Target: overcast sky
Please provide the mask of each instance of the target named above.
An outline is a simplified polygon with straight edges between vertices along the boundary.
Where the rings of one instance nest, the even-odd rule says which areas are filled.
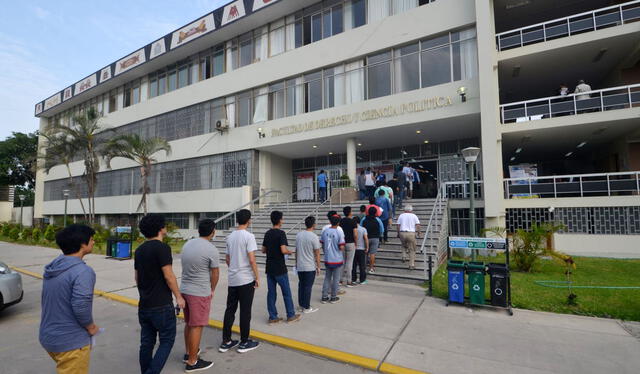
[[[132,52],[183,25],[232,0],[138,0],[132,1],[60,0],[3,1],[0,28],[0,141],[14,132],[32,132],[38,128],[38,119],[33,116],[35,104],[114,61]]]

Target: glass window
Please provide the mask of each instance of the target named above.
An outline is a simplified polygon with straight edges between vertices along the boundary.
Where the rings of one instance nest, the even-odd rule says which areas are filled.
[[[324,69],[324,87],[323,85],[324,93],[324,108],[330,108],[335,106],[335,89],[334,68]]]
[[[156,79],[154,79],[150,81],[149,86],[149,94],[151,98],[156,97],[158,94],[158,86],[157,88],[158,83]]]
[[[284,83],[280,81],[279,83],[273,84],[269,87],[269,112],[268,116],[269,120],[277,119],[284,117],[285,105],[285,100]]]
[[[330,37],[332,32],[331,21],[331,11],[330,9],[326,9],[323,13],[322,18],[322,27],[323,31],[322,36],[324,38]]]
[[[111,92],[109,98],[109,105],[108,112],[111,113],[117,110],[117,96],[115,92]]]
[[[419,47],[418,42],[395,50],[394,73],[395,92],[402,92],[420,88],[419,55]]]
[[[312,73],[304,75],[305,89],[305,95],[307,99],[306,103],[305,112],[310,112],[322,109],[322,104],[323,100],[322,95],[322,71]]]
[[[240,67],[245,66],[251,64],[253,60],[253,41],[251,33],[242,37],[240,43]]]
[[[132,104],[136,104],[140,102],[140,86],[138,85],[132,89]]]
[[[168,90],[169,92],[175,90],[177,87],[177,74],[175,70],[169,73],[168,80]]]
[[[199,81],[199,66],[196,58],[196,62],[195,62],[190,65],[189,84],[195,83]]]
[[[367,58],[367,62],[368,68],[367,67],[368,98],[370,99],[392,94],[391,93],[391,51],[387,51]]]
[[[284,52],[285,50],[285,32],[284,19],[271,23],[269,37],[270,50],[269,52],[270,56],[275,56]]]
[[[129,107],[131,104],[131,89],[125,86],[123,102],[123,107]]]
[[[366,24],[367,23],[366,16],[366,4],[365,0],[351,0],[351,13],[352,19],[351,24],[353,28],[356,28]]]
[[[451,65],[450,46],[446,45],[421,52],[421,66],[422,70],[421,74],[422,78],[422,87],[428,87],[440,84],[451,82]]]
[[[332,24],[332,30],[331,34],[336,35],[342,32],[343,32],[344,28],[343,9],[342,5],[338,5],[334,7],[333,7],[331,12]]]
[[[428,49],[439,46],[443,46],[444,45],[449,44],[449,34],[445,34],[445,35],[440,36],[421,41],[421,47],[423,50]]]
[[[368,13],[367,18],[369,23],[379,21],[387,17],[391,14],[391,7],[390,0],[368,0]]]
[[[303,87],[298,85],[297,82],[298,79],[290,79],[285,82],[286,88],[286,116],[293,116],[297,114],[302,113],[302,109],[304,108],[303,102],[303,98],[304,92]]]
[[[213,62],[212,66],[213,72],[213,76],[216,76],[224,73],[224,47],[222,46],[218,46],[215,50],[213,56]]]
[[[236,70],[238,66],[238,43],[236,39],[227,42],[226,59],[226,71]]]
[[[180,67],[178,71],[178,88],[180,88],[184,87],[188,85],[188,66],[184,66]]]
[[[247,91],[238,95],[237,98],[238,122],[238,126],[245,126],[249,124],[252,116],[251,103],[251,91]]]
[[[161,95],[165,93],[166,92],[167,82],[166,75],[163,74],[158,80],[158,95]]]
[[[301,19],[297,19],[295,23],[295,48],[301,47],[302,45],[306,44],[308,44],[304,42],[304,29],[303,20]]]
[[[307,45],[311,43],[311,33],[312,29],[311,24],[311,16],[307,16],[303,18],[303,45]]]
[[[321,40],[322,38],[322,15],[323,14],[319,13],[314,15],[311,18],[311,27],[312,29],[311,42],[315,42]]]
[[[200,80],[204,80],[210,78],[211,76],[210,71],[211,73],[211,56],[205,56],[200,59]]]
[[[458,33],[463,41],[452,43],[453,78],[454,81],[463,80],[474,78],[478,76],[477,57],[477,48],[475,36],[475,29],[470,29]]]

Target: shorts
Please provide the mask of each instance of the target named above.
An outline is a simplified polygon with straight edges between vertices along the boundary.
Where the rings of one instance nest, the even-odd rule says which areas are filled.
[[[207,326],[209,321],[209,317],[211,305],[211,296],[203,297],[181,294],[185,300],[184,316],[185,322],[188,326],[192,327]]]
[[[370,238],[369,241],[369,250],[368,254],[371,255],[376,254],[379,246],[379,238]]]

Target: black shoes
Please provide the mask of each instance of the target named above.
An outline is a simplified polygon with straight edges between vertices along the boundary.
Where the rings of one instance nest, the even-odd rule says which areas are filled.
[[[190,365],[187,363],[185,367],[185,373],[191,373],[193,372],[205,370],[212,367],[215,363],[206,360],[198,359],[196,363],[194,365]]]

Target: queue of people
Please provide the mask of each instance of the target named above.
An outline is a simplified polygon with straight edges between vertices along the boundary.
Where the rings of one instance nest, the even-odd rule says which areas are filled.
[[[325,273],[320,302],[334,304],[347,292],[343,289],[367,284],[367,273],[375,274],[375,256],[381,241],[386,239],[391,225],[389,191],[381,188],[377,198],[368,206],[360,206],[360,214],[354,215],[351,207],[344,207],[342,217],[332,210],[327,215],[328,223],[323,229],[319,238],[315,232],[316,220],[312,215],[305,219],[305,229],[297,234],[295,248],[289,248],[286,234],[282,229],[284,214],[278,210],[270,213],[272,228],[265,233],[261,249],[266,255],[267,305],[268,323],[272,325],[286,321],[279,316],[276,304],[278,286],[284,300],[287,324],[300,321],[302,315],[319,311],[311,304],[314,279],[321,273],[321,258],[324,263]],[[210,219],[200,220],[198,227],[199,236],[185,243],[181,254],[182,270],[180,286],[173,271],[171,248],[162,241],[167,234],[165,218],[159,214],[147,214],[139,221],[139,230],[146,240],[134,252],[134,276],[139,294],[138,317],[140,328],[139,366],[142,374],[156,374],[162,371],[171,353],[176,337],[176,317],[183,309],[185,322],[184,337],[186,351],[183,357],[186,374],[213,367],[213,362],[200,358],[200,345],[204,327],[208,325],[212,300],[218,286],[220,261],[218,251],[211,241],[216,231],[216,223]],[[57,233],[56,242],[63,253],[45,267],[42,296],[42,315],[39,333],[40,343],[55,362],[59,374],[88,373],[93,338],[103,331],[93,320],[93,296],[96,279],[95,272],[82,259],[93,250],[95,231],[86,225],[72,224]],[[255,236],[247,230],[251,222],[251,211],[244,209],[236,213],[237,226],[226,238],[225,262],[228,267],[228,284],[221,343],[217,351],[224,353],[236,347],[238,353],[245,353],[258,348],[260,343],[249,338],[255,290],[261,285],[255,253],[258,249]],[[403,262],[409,256],[410,268],[414,268],[416,239],[419,235],[419,221],[407,204],[398,219],[397,234],[403,245]],[[285,256],[295,256],[295,272],[298,277],[298,308],[294,306]],[[240,340],[232,339],[232,328],[239,307]]]

